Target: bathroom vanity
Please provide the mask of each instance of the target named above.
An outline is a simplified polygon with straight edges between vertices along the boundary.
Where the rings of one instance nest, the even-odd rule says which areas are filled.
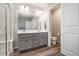
[[[18,28],[17,32],[18,38],[18,47],[19,51],[27,50],[37,48],[42,46],[47,45],[48,41],[48,33],[46,29],[46,22],[41,20],[43,20],[41,17],[43,16],[39,15],[34,15],[36,14],[29,12],[31,13],[27,13],[23,12],[25,13],[21,12],[19,13],[18,14]]]
[[[19,46],[19,51],[27,50],[37,48],[42,46],[47,45],[48,41],[48,33],[46,32],[33,32],[29,33],[18,33],[18,46],[19,44],[18,48]]]

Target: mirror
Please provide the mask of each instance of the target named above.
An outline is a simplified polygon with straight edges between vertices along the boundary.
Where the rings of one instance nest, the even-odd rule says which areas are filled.
[[[28,14],[18,13],[18,30],[38,30],[38,16],[32,14]]]

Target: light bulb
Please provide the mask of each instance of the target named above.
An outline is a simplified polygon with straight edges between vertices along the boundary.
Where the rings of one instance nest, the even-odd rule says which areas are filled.
[[[43,11],[38,12],[41,14],[42,12]]]
[[[24,6],[22,4],[20,7],[21,10],[24,10]]]
[[[39,14],[39,10],[36,10],[36,13]]]
[[[27,5],[25,8],[26,11],[29,11],[29,7]]]
[[[36,12],[37,14],[41,14],[43,12],[41,10],[37,10]]]

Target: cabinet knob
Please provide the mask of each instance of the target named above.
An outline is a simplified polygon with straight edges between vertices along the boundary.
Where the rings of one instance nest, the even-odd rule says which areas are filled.
[[[34,44],[37,45],[37,43]]]
[[[27,41],[26,39],[25,41]]]

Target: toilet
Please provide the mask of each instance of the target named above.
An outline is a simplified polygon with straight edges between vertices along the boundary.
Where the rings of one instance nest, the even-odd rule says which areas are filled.
[[[57,37],[51,37],[52,43],[54,45],[56,45]]]

